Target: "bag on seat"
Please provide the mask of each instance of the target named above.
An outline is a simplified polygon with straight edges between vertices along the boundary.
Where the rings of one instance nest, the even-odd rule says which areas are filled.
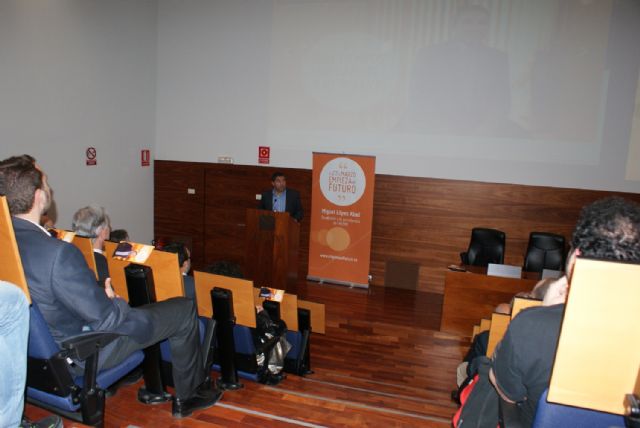
[[[453,417],[453,426],[457,428],[466,428],[470,427],[477,428],[495,428],[498,426],[499,414],[499,398],[495,389],[489,379],[489,373],[492,364],[491,360],[486,357],[478,357],[473,361],[477,366],[477,373],[472,382],[460,393],[461,406]]]

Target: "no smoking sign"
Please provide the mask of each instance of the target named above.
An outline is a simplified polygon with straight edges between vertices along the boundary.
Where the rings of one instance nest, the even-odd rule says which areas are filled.
[[[97,161],[96,156],[97,158],[97,152],[95,148],[93,147],[88,147],[86,151],[86,165],[89,166],[93,166],[97,165]]]

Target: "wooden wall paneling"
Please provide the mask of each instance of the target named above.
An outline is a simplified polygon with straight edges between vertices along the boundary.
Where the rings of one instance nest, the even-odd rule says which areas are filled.
[[[210,164],[206,170],[206,189],[207,197],[205,211],[205,234],[206,240],[205,253],[209,264],[219,260],[229,260],[243,265],[245,254],[246,224],[246,209],[258,207],[256,195],[271,188],[271,175],[276,171],[281,171],[287,176],[287,186],[300,191],[304,213],[304,217],[301,223],[299,253],[299,280],[305,279],[307,271],[311,199],[310,201],[311,181],[310,170],[283,168],[239,166],[223,164]]]
[[[227,260],[243,265],[246,230],[246,209],[256,207],[255,195],[262,188],[257,186],[263,177],[258,169],[236,168],[231,165],[216,165],[208,165],[205,177],[207,196],[205,207],[205,226],[206,246],[205,253],[209,264],[219,260]]]
[[[374,285],[384,286],[385,262],[389,260],[414,262],[420,265],[418,291],[443,294],[446,265],[459,262],[459,253],[467,249],[472,227],[490,227],[502,230],[507,234],[505,264],[522,265],[530,231],[543,231],[561,234],[569,241],[581,207],[597,199],[613,194],[617,194],[640,202],[640,194],[630,194],[574,189],[383,175],[376,175],[374,198],[371,263],[370,270]],[[156,195],[169,194],[169,189],[181,183],[174,176],[177,170],[189,175],[206,170],[206,216],[204,212],[204,199],[186,200],[191,211],[202,212],[202,233],[206,235],[205,254],[209,264],[221,258],[242,263],[244,251],[244,221],[246,208],[257,207],[256,194],[270,188],[270,175],[279,168],[286,174],[289,187],[300,191],[305,215],[301,228],[299,278],[304,279],[307,273],[311,198],[311,170],[256,166],[163,161],[156,161]],[[178,230],[181,226],[179,215],[158,212],[159,206],[156,202],[156,229]],[[162,201],[185,214],[186,209],[177,207],[179,200],[165,197]]]
[[[206,199],[204,181],[205,163],[168,161],[156,160],[154,164],[154,239],[164,238],[180,240],[191,247],[192,265],[194,269],[203,269],[205,264],[204,203]],[[188,189],[193,189],[193,193],[189,193]]]
[[[441,321],[440,330],[449,333],[463,335],[469,334],[478,319],[491,316],[496,306],[501,303],[508,303],[515,294],[522,291],[529,291],[535,286],[536,280],[527,279],[507,278],[467,272],[447,271],[446,276],[446,284]]]
[[[384,276],[384,260],[389,258],[420,262],[421,266],[419,290],[443,294],[443,280],[447,265],[459,262],[459,253],[467,248],[472,227],[489,227],[502,230],[507,234],[505,264],[523,265],[529,233],[533,231],[543,231],[561,234],[569,241],[581,207],[597,199],[616,193],[573,189],[421,178],[379,175],[376,179],[376,187],[374,195],[374,212],[372,254],[372,272],[375,285],[383,285],[381,280]],[[619,194],[625,197],[640,201],[640,194]]]

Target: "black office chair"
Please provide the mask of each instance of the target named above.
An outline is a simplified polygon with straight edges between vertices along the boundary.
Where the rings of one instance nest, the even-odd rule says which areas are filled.
[[[559,270],[564,270],[565,258],[566,254],[565,249],[565,238],[560,235],[542,232],[531,232],[530,235],[527,251],[524,262],[523,270],[531,272],[540,272],[544,269]]]
[[[505,243],[506,237],[504,232],[495,229],[483,228],[472,228],[471,240],[467,252],[460,253],[461,260],[464,265],[486,266],[490,263],[503,264],[504,260]]]

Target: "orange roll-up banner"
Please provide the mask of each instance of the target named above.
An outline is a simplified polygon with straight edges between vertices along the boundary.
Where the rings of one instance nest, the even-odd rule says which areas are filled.
[[[313,153],[313,174],[308,279],[353,286],[368,287],[373,209],[373,196],[375,177],[375,157],[356,155]]]

